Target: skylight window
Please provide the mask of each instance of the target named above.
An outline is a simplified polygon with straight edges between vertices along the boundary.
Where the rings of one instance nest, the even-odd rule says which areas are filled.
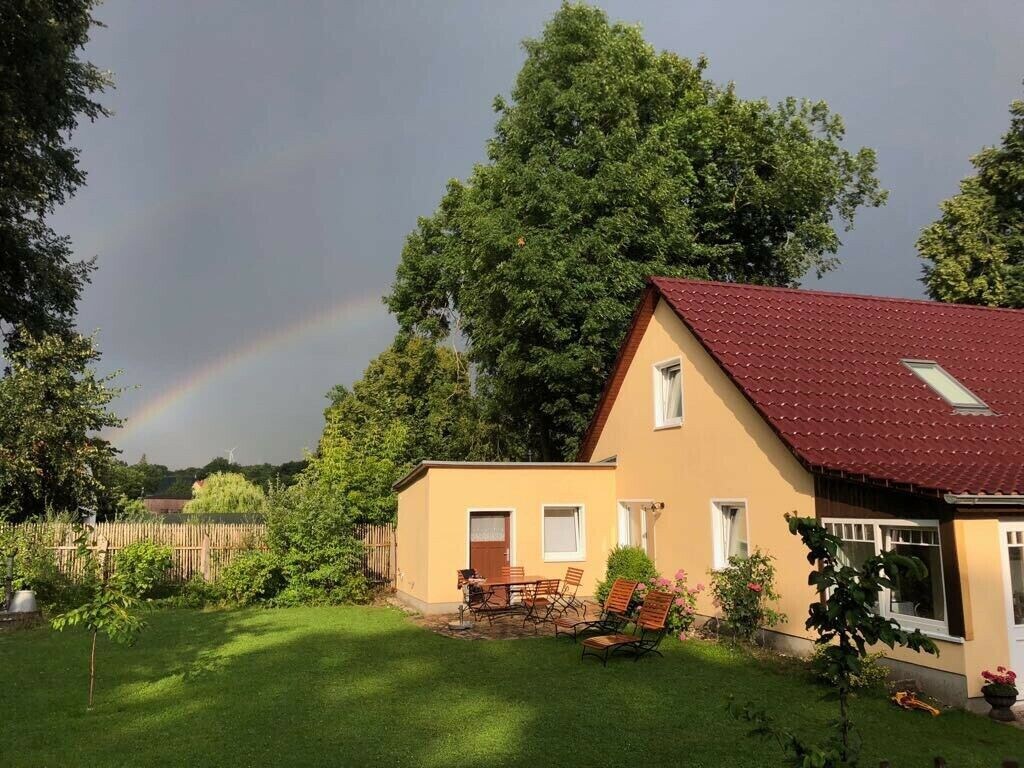
[[[989,407],[936,362],[923,360],[905,360],[901,362],[934,391],[956,409],[961,411],[976,412],[989,412]]]

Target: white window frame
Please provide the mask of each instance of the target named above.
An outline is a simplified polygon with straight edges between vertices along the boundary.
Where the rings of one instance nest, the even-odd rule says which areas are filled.
[[[879,594],[880,616],[897,620],[902,628],[913,630],[918,628],[922,633],[945,640],[963,640],[949,636],[949,607],[942,556],[942,541],[939,520],[905,519],[825,518],[819,520],[823,524],[856,524],[874,527],[874,546],[876,555],[886,550],[890,543],[889,529],[918,527],[935,529],[938,542],[939,556],[939,577],[942,587],[944,620],[942,621],[904,615],[890,610],[891,590],[883,588]],[[931,578],[935,577],[935,573],[930,573]]]
[[[585,505],[580,502],[568,502],[564,503],[546,502],[540,506],[540,533],[541,555],[543,562],[581,562],[586,560],[586,520]],[[577,510],[577,550],[573,552],[548,553],[546,549],[545,536],[545,517],[547,509],[564,509],[573,508]]]
[[[728,554],[724,550],[721,522],[723,506],[743,506],[745,514],[746,540],[748,548],[748,553],[753,550],[750,535],[750,507],[746,498],[716,498],[711,500],[710,508],[712,532],[712,570],[721,570],[729,567]]]
[[[655,430],[677,428],[682,425],[685,415],[685,398],[683,382],[683,370],[681,357],[677,357],[658,362],[653,365],[653,396],[654,426]],[[663,410],[664,370],[675,366],[679,367],[680,397],[680,417],[667,419]]]
[[[992,414],[992,412],[988,405],[962,382],[946,370],[937,361],[922,359],[907,358],[900,361],[908,369],[935,394],[960,413]],[[951,400],[944,394],[935,388],[919,371],[926,368],[939,372],[966,392],[973,401],[969,402]]]

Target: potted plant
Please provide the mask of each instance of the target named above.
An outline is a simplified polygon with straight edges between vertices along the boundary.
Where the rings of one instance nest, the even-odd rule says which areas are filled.
[[[983,671],[982,676],[987,682],[981,689],[985,700],[991,707],[989,717],[1001,722],[1012,722],[1016,720],[1011,708],[1017,702],[1018,692],[1015,672],[1002,666],[998,666],[995,672]]]

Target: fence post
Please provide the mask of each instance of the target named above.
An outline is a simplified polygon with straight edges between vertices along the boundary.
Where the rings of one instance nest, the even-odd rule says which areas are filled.
[[[96,550],[99,557],[101,573],[101,579],[105,584],[108,580],[110,575],[109,558],[109,543],[105,536],[99,534],[96,538]]]
[[[201,547],[200,567],[205,581],[211,581],[210,554],[210,536],[207,531],[203,536]]]
[[[389,530],[390,538],[388,572],[389,588],[397,588],[397,549],[398,545],[397,538],[397,530],[396,526],[392,525]]]

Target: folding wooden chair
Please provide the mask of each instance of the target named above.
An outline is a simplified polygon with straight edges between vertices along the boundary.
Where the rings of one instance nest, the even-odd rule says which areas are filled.
[[[525,590],[522,599],[522,604],[526,611],[523,620],[523,626],[530,620],[535,624],[535,631],[541,622],[548,621],[555,607],[559,589],[559,579],[545,579],[538,582]]]
[[[577,598],[577,594],[582,581],[583,569],[572,567],[567,567],[566,574],[562,582],[562,586],[556,598],[555,610],[557,610],[563,615],[568,611],[573,611],[577,617],[585,619],[586,615],[586,602]]]
[[[525,578],[525,568],[522,566],[502,566],[501,571],[501,579],[508,580],[521,579]],[[524,586],[510,586],[506,588],[508,596],[507,602],[511,605],[513,597],[518,597],[523,593]]]
[[[629,606],[639,582],[625,579],[616,579],[605,601],[601,615],[594,621],[581,621],[564,617],[555,620],[555,637],[563,634],[571,636],[574,642],[582,634],[604,634],[618,632],[629,622]]]
[[[486,616],[491,623],[494,615],[507,611],[506,606],[496,600],[494,590],[485,588],[481,582],[483,581],[475,569],[461,569],[457,571],[458,577],[458,588],[463,591],[465,604],[473,617],[477,620],[482,616]]]
[[[667,630],[667,619],[673,598],[671,593],[653,590],[646,595],[635,623],[633,634],[619,633],[608,635],[589,637],[584,640],[581,660],[588,655],[601,659],[606,666],[609,655],[622,652],[634,653],[634,662],[649,653],[661,654],[658,648]]]

